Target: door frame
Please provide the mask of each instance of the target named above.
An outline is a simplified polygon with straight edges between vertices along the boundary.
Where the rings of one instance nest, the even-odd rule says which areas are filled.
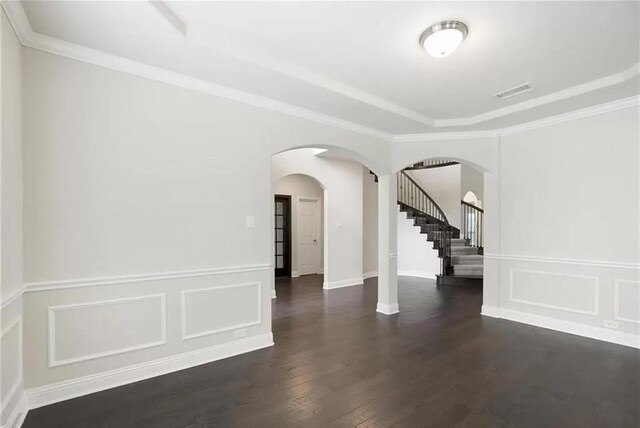
[[[298,268],[298,275],[321,274],[323,271],[323,265],[322,261],[324,244],[323,233],[323,222],[321,204],[322,198],[299,196],[297,199],[296,221],[297,225],[296,235]],[[301,233],[300,211],[300,204],[302,201],[315,202],[316,232],[317,238],[320,245],[316,253],[316,264],[317,268],[315,272],[303,273],[300,270],[301,250],[300,239]]]
[[[272,221],[273,221],[273,239],[272,243],[274,252],[273,258],[274,266],[274,275],[276,278],[281,277],[291,277],[292,269],[292,255],[293,251],[292,246],[292,195],[274,194],[273,204],[274,214]],[[284,216],[285,220],[284,236],[285,250],[284,266],[280,272],[278,268],[276,268],[275,257],[276,251],[275,247],[276,243],[276,236],[275,229],[276,225],[275,220],[275,203],[278,198],[287,200]]]

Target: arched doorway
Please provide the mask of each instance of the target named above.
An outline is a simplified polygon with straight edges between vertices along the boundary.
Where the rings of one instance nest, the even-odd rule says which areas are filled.
[[[291,219],[291,276],[295,277],[307,274],[322,274],[322,289],[332,289],[364,284],[363,229],[363,183],[365,179],[374,181],[374,174],[360,162],[360,157],[342,149],[324,149],[305,147],[281,152],[272,156],[272,195],[290,196],[292,212]],[[272,251],[275,269],[286,264],[278,251],[286,246],[286,242],[279,240],[286,232],[276,224],[282,216],[276,212],[278,208],[273,206],[273,240]],[[318,263],[313,263],[319,250],[322,255]],[[317,224],[317,219],[321,219],[320,225],[314,227],[311,223]]]
[[[408,164],[397,172],[397,194],[399,205],[419,231],[425,236],[432,251],[440,259],[440,270],[437,276],[437,284],[444,286],[475,286],[479,294],[484,295],[484,285],[486,281],[484,257],[485,233],[484,211],[481,206],[488,172],[477,164],[458,158],[439,157],[427,158]],[[403,258],[406,253],[399,234],[398,245],[398,271],[401,276],[406,268]]]

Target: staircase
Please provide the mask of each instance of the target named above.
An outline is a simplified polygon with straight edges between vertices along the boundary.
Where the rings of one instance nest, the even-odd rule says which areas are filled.
[[[399,211],[406,213],[408,219],[413,219],[414,225],[420,228],[420,233],[425,234],[428,241],[433,243],[433,248],[438,250],[438,255],[441,260],[441,273],[436,276],[438,285],[460,285],[482,286],[483,272],[482,226],[483,210],[461,200],[461,230],[451,226],[443,211],[438,205],[404,170],[398,176],[397,184]]]

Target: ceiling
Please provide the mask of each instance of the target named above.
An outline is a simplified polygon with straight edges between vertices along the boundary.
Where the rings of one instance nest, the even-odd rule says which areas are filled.
[[[640,49],[640,2],[178,2],[118,2],[30,1],[22,3],[33,31],[57,39],[223,85],[392,134],[403,134],[493,129],[512,125],[639,94],[638,66]],[[469,36],[451,57],[435,59],[427,55],[418,44],[418,37],[429,25],[447,19],[458,19],[469,25]],[[534,90],[502,101],[491,95],[529,81]]]

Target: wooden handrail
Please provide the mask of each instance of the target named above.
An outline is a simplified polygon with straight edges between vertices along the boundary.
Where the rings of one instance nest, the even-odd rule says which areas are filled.
[[[414,180],[405,172],[401,170],[400,174],[404,177],[409,180],[409,182],[415,186],[416,191],[423,195],[427,201],[432,204],[436,211],[438,215],[434,217],[442,221],[447,225],[449,225],[449,222],[444,212],[434,199]],[[398,194],[398,201],[418,210],[421,208],[412,205],[409,201],[404,201],[400,199],[402,195]]]
[[[463,200],[461,200],[461,204],[468,206],[482,213],[484,213],[483,209],[473,204],[467,202]]]

